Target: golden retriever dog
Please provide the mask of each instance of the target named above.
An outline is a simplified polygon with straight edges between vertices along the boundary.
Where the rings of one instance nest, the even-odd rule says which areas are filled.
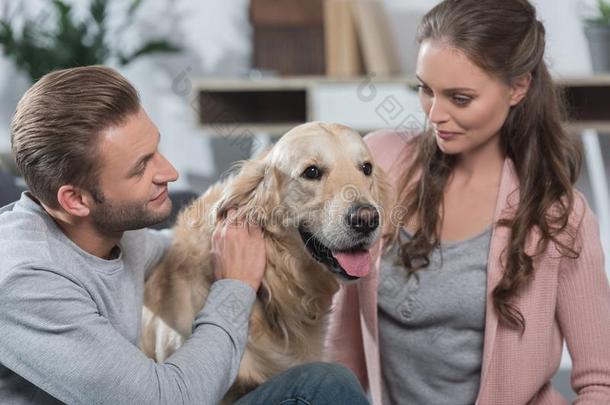
[[[224,401],[230,402],[277,374],[297,364],[322,360],[326,323],[334,294],[338,291],[341,281],[353,281],[368,274],[371,259],[368,249],[379,239],[390,197],[390,189],[384,174],[371,160],[370,152],[359,134],[342,125],[314,122],[301,125],[289,131],[268,151],[256,158],[244,162],[238,172],[210,189],[181,213],[174,228],[174,241],[164,259],[145,285],[145,309],[141,347],[147,355],[161,361],[177,349],[190,334],[194,318],[204,305],[209,287],[214,281],[214,264],[211,242],[216,224],[224,218],[228,210],[236,208],[236,215],[258,225],[263,229],[266,247],[266,272],[250,317],[248,340],[236,381]]]

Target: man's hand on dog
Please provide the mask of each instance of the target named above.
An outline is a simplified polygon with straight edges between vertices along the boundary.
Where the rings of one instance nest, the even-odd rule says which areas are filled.
[[[250,285],[256,292],[259,288],[266,268],[266,259],[265,244],[261,228],[247,223],[245,219],[236,217],[236,209],[228,210],[226,220],[218,223],[214,231],[212,249],[214,255],[216,279],[237,279]]]

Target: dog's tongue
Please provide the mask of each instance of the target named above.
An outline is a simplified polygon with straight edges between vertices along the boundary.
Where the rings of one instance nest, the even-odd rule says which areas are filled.
[[[333,252],[333,255],[337,260],[341,266],[350,276],[359,277],[365,276],[369,273],[371,261],[371,257],[368,250],[361,250],[363,251],[347,252]]]

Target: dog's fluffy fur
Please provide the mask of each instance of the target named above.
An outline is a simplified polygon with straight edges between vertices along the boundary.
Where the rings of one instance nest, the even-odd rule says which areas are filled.
[[[382,171],[373,165],[372,173],[367,176],[362,165],[371,161],[370,153],[359,134],[344,126],[316,122],[298,126],[283,136],[273,148],[259,157],[245,162],[237,174],[214,186],[181,213],[174,229],[175,239],[165,258],[147,282],[145,288],[145,309],[141,347],[147,355],[161,361],[177,349],[190,334],[193,320],[204,305],[209,287],[214,281],[212,235],[214,228],[230,208],[238,208],[237,214],[261,226],[264,230],[267,259],[266,271],[249,323],[249,338],[236,381],[225,399],[231,400],[239,397],[274,375],[300,363],[320,360],[322,356],[326,322],[333,296],[339,287],[339,281],[348,277],[341,267],[315,260],[300,230],[305,229],[321,243],[335,252],[369,248],[379,237],[390,200],[390,189]],[[370,204],[381,213],[381,225],[368,235],[357,234],[346,225],[345,215],[354,204]],[[316,181],[302,176],[305,169],[312,166],[320,168],[323,176]]]

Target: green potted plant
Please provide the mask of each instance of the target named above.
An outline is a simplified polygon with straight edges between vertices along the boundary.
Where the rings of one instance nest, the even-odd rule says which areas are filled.
[[[110,38],[115,43],[122,44],[121,38],[132,24],[136,12],[144,2],[143,0],[131,0],[125,16],[116,30],[109,31],[107,20],[107,13],[110,0],[90,0],[86,16],[79,21],[74,18],[71,4],[63,0],[51,0],[53,23],[47,24],[39,18],[31,19],[24,15],[17,16],[24,24],[19,24],[20,29],[13,23],[15,15],[7,15],[0,17],[0,46],[5,56],[12,60],[18,69],[27,73],[32,82],[49,72],[56,69],[97,64],[116,63],[120,65],[126,65],[141,56],[162,52],[177,52],[181,47],[161,38],[145,42],[132,52],[127,53],[111,45]],[[22,8],[16,12],[23,12]]]
[[[99,64],[111,64],[123,66],[142,56],[165,52],[175,52],[182,49],[178,46],[160,37],[140,44],[130,52],[118,48],[117,44],[122,45],[124,36],[133,25],[136,12],[146,0],[130,0],[122,20],[117,24],[112,24],[116,29],[109,29],[107,13],[111,0],[90,0],[85,15],[76,20],[74,16],[72,5],[76,0],[69,2],[65,0],[49,0],[51,13],[43,12],[33,18],[26,15],[23,4],[9,12],[7,6],[0,18],[0,47],[4,55],[13,62],[18,70],[27,74],[31,83],[50,71],[62,68]],[[17,170],[10,152],[0,151],[0,169],[18,175]]]
[[[606,0],[597,0],[596,16],[585,19],[585,34],[588,41],[592,64],[594,72],[610,72],[610,1]]]

